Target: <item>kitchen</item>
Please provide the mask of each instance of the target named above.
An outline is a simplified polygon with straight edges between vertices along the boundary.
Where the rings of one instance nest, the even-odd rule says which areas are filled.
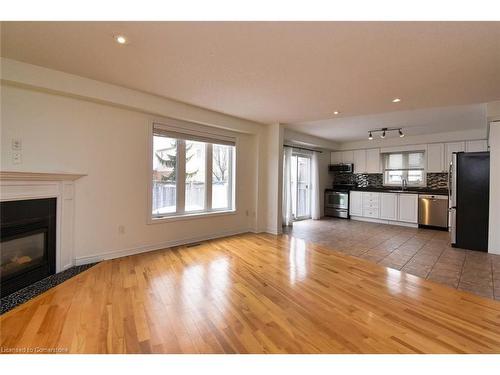
[[[425,134],[418,136],[410,133],[411,129],[397,128],[393,129],[365,129],[365,141],[355,141],[328,153],[330,157],[328,165],[324,167],[329,179],[324,190],[324,220],[298,220],[284,230],[298,237],[318,243],[341,252],[449,286],[490,298],[500,298],[498,286],[493,282],[500,267],[500,256],[488,254],[489,148],[486,132],[472,132],[457,134]]]
[[[389,224],[446,230],[456,230],[452,207],[449,203],[451,198],[449,186],[450,172],[454,154],[463,152],[468,153],[488,152],[487,140],[469,140],[460,142],[436,143],[332,152],[329,172],[333,174],[334,183],[332,189],[325,190],[325,216],[340,217]],[[486,229],[481,238],[477,238],[468,246],[487,252],[487,220],[483,225]],[[488,217],[487,207],[481,214]],[[480,242],[477,246],[474,241]],[[402,134],[401,129],[396,129]]]

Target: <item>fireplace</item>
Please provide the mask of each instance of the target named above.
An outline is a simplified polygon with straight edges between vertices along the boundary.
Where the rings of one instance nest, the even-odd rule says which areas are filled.
[[[1,298],[55,273],[56,269],[56,213],[57,199],[52,197],[47,199],[36,199],[0,202],[0,239],[1,243],[0,262],[0,271],[1,279],[0,290]]]

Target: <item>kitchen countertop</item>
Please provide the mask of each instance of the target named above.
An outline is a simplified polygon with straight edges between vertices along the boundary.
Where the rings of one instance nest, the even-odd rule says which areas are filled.
[[[350,189],[353,191],[379,192],[394,192],[406,194],[425,194],[444,195],[448,195],[448,189],[442,189],[420,188],[408,188],[403,191],[398,187],[357,187]]]
[[[409,194],[425,194],[444,195],[448,196],[448,189],[442,189],[420,188],[408,188],[402,192],[399,187],[354,187],[349,190],[355,191],[376,192],[396,193]],[[325,189],[325,191],[332,191],[336,189]]]

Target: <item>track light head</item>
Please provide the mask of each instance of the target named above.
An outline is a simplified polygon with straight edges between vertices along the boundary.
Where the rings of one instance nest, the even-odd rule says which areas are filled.
[[[373,139],[373,133],[380,133],[380,138],[383,139],[385,138],[387,133],[394,132],[398,131],[397,132],[399,133],[399,137],[404,137],[404,135],[402,131],[402,128],[389,128],[385,127],[383,128],[377,129],[373,129],[368,131],[368,139],[371,140]]]

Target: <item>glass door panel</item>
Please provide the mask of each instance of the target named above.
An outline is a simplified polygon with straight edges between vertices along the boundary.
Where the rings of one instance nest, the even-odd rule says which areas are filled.
[[[296,219],[297,217],[297,157],[296,155],[292,155],[291,162],[291,181],[292,203],[292,213],[294,218]]]
[[[296,217],[299,219],[306,218],[310,217],[310,204],[311,199],[310,192],[311,192],[310,185],[310,180],[311,160],[309,157],[297,156],[297,210]]]

